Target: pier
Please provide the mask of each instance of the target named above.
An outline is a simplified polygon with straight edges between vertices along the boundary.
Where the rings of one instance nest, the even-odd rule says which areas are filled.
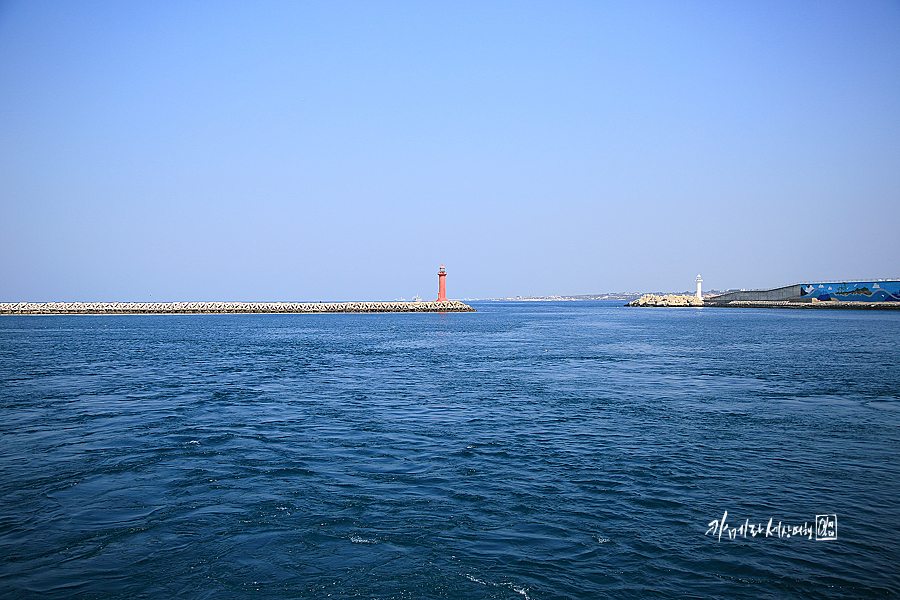
[[[283,302],[170,302],[166,303],[148,302],[90,302],[0,303],[0,315],[45,315],[78,314],[88,315],[111,314],[292,314],[319,313],[375,313],[398,312],[418,313],[427,312],[475,312],[474,308],[460,301],[445,300],[438,302],[328,302],[305,303]]]

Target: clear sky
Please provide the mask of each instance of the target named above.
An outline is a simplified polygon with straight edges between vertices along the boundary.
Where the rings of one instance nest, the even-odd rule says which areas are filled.
[[[706,288],[771,287],[815,279],[900,277],[900,2],[807,2],[436,2],[109,2],[36,0],[0,4],[0,301],[347,300],[437,297],[437,268],[445,263],[450,298],[692,289],[699,272]]]

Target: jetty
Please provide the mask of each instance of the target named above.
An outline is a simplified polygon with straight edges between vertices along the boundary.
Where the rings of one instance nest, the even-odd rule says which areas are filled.
[[[462,302],[454,300],[423,302],[322,302],[308,303],[286,302],[90,302],[0,303],[0,315],[48,315],[171,314],[295,314],[318,313],[384,313],[391,312],[412,313],[435,312],[439,313],[456,312],[475,312],[474,308]]]

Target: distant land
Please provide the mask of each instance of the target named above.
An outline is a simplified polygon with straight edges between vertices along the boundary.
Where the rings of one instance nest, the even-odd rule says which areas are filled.
[[[609,293],[574,295],[534,296],[520,296],[489,298],[463,298],[462,301],[595,301],[600,300],[629,302],[638,298],[647,292],[615,292]],[[693,295],[697,292],[696,291],[671,292],[652,292],[653,294],[660,295],[674,294],[677,295]],[[717,295],[725,292],[713,289],[703,291],[704,296],[709,295]]]

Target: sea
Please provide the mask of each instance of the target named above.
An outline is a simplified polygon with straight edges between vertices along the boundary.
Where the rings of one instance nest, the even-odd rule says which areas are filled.
[[[900,311],[699,308],[627,308],[616,302],[473,302],[475,313],[395,314],[0,316],[0,598],[310,598],[320,599],[891,598],[900,593]]]

